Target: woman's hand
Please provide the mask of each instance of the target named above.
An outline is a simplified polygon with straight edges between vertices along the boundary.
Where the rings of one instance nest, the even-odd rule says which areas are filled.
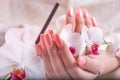
[[[120,75],[119,77],[120,71],[120,66],[119,66],[112,71],[104,75],[99,76],[98,78],[103,79],[120,79]],[[116,54],[115,57],[116,55],[116,59],[118,59],[120,65],[120,48],[119,50]],[[111,65],[110,64],[110,66],[111,66]]]
[[[64,79],[92,79],[96,78],[97,75],[102,74],[109,72],[113,70],[119,65],[117,59],[112,57],[112,58],[104,52],[101,52],[101,54],[96,56],[97,55],[90,55],[78,57],[77,60],[75,59],[62,39],[60,39],[60,37],[51,30],[50,30],[45,34],[40,36],[41,40],[40,44],[37,49],[37,51],[38,49],[40,56],[42,52],[42,56],[43,60],[44,61],[47,78],[50,79],[51,77],[51,79],[55,78],[59,79],[63,78]],[[88,14],[86,10],[84,9],[78,9],[80,8],[76,9],[76,13],[72,12],[74,10],[69,9],[67,12],[66,17],[66,23],[70,23],[75,26],[73,26],[73,31],[81,34],[82,28],[85,24],[89,29],[89,27],[97,25],[95,19],[92,17],[88,16]],[[111,66],[111,62],[113,63],[112,67],[109,67],[110,64]]]
[[[85,69],[91,71],[95,73],[99,73],[99,75],[103,75],[110,72],[114,70],[119,66],[119,62],[117,58],[116,57],[105,52],[106,51],[101,51],[99,55],[88,55],[80,57],[78,57],[77,62],[82,69]],[[82,59],[83,62],[83,58],[84,59],[86,63],[85,63],[81,65],[81,63],[80,63]]]
[[[66,79],[71,79],[70,75],[69,75],[64,66],[64,64],[62,60],[61,59],[60,55],[58,54],[58,50],[57,46],[54,41],[53,39],[55,39],[52,37],[56,37],[52,34],[54,34],[52,30],[48,30],[46,34],[42,34],[40,37],[40,41],[41,41],[39,46],[39,50],[38,53],[41,54],[42,60],[43,58],[45,68],[46,74],[47,79],[63,79],[61,78]]]
[[[98,74],[88,71],[85,70],[80,68],[78,64],[76,63],[76,59],[75,59],[67,46],[61,38],[60,40],[60,37],[51,30],[49,30],[46,34],[42,35],[41,35],[40,39],[41,38],[40,42],[41,48],[40,46],[41,51],[40,49],[41,52],[39,53],[42,53],[42,57],[44,62],[46,73],[48,79],[62,79],[60,78],[67,79],[94,79]]]
[[[69,50],[69,49],[63,41],[59,38],[58,34],[53,34],[55,33],[51,30],[49,30],[46,34],[42,35],[41,34],[40,41],[41,41],[39,46],[38,44],[37,46],[38,55],[41,55],[43,59],[45,66],[47,78],[57,78],[57,79],[61,78],[66,79],[64,78],[69,79],[93,79],[99,74],[92,72],[95,70],[91,71],[91,72],[84,69],[81,69],[79,65],[76,63],[76,59],[73,56]],[[68,9],[68,10],[66,14],[66,24],[71,23],[73,25],[73,29],[71,29],[75,32],[77,32],[81,34],[82,28],[85,24],[88,28],[89,27],[92,25],[96,25],[96,23],[94,19],[92,18],[94,17],[89,17],[87,12],[86,9],[79,9],[81,8],[76,9],[76,13],[73,12],[72,8]],[[84,64],[85,62],[85,60],[81,61],[81,64]],[[97,64],[99,65],[98,62]]]

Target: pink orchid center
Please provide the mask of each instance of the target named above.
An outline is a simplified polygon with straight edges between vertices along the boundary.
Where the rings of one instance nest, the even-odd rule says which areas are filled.
[[[69,49],[70,50],[73,55],[76,51],[74,47],[70,46]]]
[[[25,79],[26,75],[26,73],[24,69],[22,68],[18,68],[20,69],[14,69],[12,73],[11,71],[11,78],[12,80],[16,80],[21,79],[19,80]]]
[[[98,51],[99,45],[95,43],[93,43],[92,48],[92,52],[94,55],[98,55]]]

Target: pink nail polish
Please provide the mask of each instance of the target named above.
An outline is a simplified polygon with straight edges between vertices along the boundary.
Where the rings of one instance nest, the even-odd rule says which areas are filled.
[[[45,43],[45,35],[43,34],[42,33],[40,37],[41,41],[41,46],[44,50],[46,48]]]
[[[96,27],[97,25],[97,23],[94,17],[91,17],[91,19],[93,27]]]
[[[70,17],[74,16],[74,13],[73,8],[70,8]]]
[[[41,48],[39,44],[36,44],[38,45],[34,45],[36,46],[37,54],[39,56],[41,56],[42,52],[41,54]]]
[[[52,33],[54,33],[52,29],[49,29],[49,34],[52,35],[54,34]]]
[[[83,13],[81,9],[79,9],[79,16],[82,17],[83,17]]]
[[[86,9],[83,9],[83,13],[84,17],[88,18],[89,17],[88,12]]]
[[[46,47],[52,47],[52,45],[53,45],[51,36],[48,34],[46,34],[45,36],[46,40],[45,38]]]
[[[58,34],[56,34],[54,38],[55,38],[55,41],[59,49],[60,48],[63,46],[63,43]]]
[[[77,8],[79,9],[76,9],[76,15],[79,17],[83,17],[83,12],[81,8]]]

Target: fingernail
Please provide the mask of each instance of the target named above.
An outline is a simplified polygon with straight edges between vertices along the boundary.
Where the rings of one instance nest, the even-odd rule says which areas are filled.
[[[54,30],[50,29],[49,30],[50,35],[53,35],[53,31]]]
[[[74,16],[74,13],[73,8],[70,8],[70,17]]]
[[[86,59],[83,57],[78,57],[77,59],[77,63],[81,66],[85,64],[86,64]]]
[[[50,47],[48,48],[52,47],[53,44],[52,39],[50,35],[51,34],[47,34],[46,33],[45,38],[46,47]]]
[[[40,57],[42,53],[41,52],[40,44],[36,44],[38,45],[35,45],[38,57],[39,55]]]
[[[42,33],[40,37],[41,41],[41,46],[44,50],[46,48],[45,41],[45,35],[43,34]]]
[[[77,8],[79,9],[76,9],[76,15],[80,17],[83,17],[83,12],[81,8]]]
[[[83,12],[80,8],[79,10],[79,16],[82,17],[83,17]]]
[[[97,21],[96,23],[95,17],[91,17],[91,19],[93,27],[96,27],[97,25]]]
[[[60,48],[63,46],[63,42],[60,38],[58,34],[55,34],[54,39],[59,49]]]
[[[83,9],[83,11],[84,17],[88,18],[89,14],[88,16],[88,11],[85,9]]]

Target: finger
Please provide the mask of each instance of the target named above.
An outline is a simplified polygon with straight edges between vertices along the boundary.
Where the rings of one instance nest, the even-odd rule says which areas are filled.
[[[62,59],[65,65],[66,69],[71,69],[71,66],[72,68],[75,63],[75,60],[73,56],[68,48],[63,41],[62,41],[58,35],[59,34],[55,34],[54,39],[56,44],[58,48],[58,51],[60,52],[58,52]]]
[[[91,18],[90,17],[87,10],[85,9],[83,9],[83,15],[85,20],[85,24],[88,28],[92,26]]]
[[[73,8],[68,8],[67,12],[66,13],[66,24],[72,24],[73,27],[72,28],[73,31],[75,31],[75,24],[76,26],[75,19],[75,14],[73,10]]]
[[[78,66],[76,63],[75,59],[74,58],[65,44],[60,38],[57,34],[54,36],[54,38],[56,41],[55,42],[58,48],[59,52],[60,55],[66,68],[66,69],[71,77],[74,79],[93,79],[98,75],[93,73],[92,73],[88,71],[83,70],[79,67]],[[85,77],[86,74],[87,77]]]
[[[36,44],[35,47],[36,47],[37,55],[40,56],[42,55],[41,48],[40,44]]]
[[[85,70],[87,70],[96,74],[99,74],[101,66],[98,61],[98,60],[95,59],[87,56],[82,56],[77,58],[77,62],[80,67]]]
[[[83,13],[82,9],[78,8],[77,10],[76,8],[76,16],[75,14],[76,21],[76,25],[75,32],[77,32],[81,34],[82,30],[83,25],[84,27],[85,21],[84,23]]]
[[[48,29],[46,33],[48,33],[52,36],[55,32],[54,30],[50,28],[51,29]]]
[[[50,61],[52,65],[54,71],[57,77],[57,78],[62,79],[69,79],[70,78],[67,72],[66,71],[62,61],[57,51],[57,48],[53,41],[51,36],[49,35],[51,34],[46,34],[45,39],[46,37],[45,42],[47,46],[48,53],[50,58]]]
[[[45,43],[45,35],[43,34],[41,34],[40,39],[41,42],[40,42],[42,49],[42,58],[44,63],[46,74],[48,78],[49,79],[53,79],[54,77],[55,76],[56,76],[52,67],[51,62],[50,64],[50,59],[48,55]]]
[[[97,23],[94,17],[91,17],[92,26],[95,27],[97,26]]]

